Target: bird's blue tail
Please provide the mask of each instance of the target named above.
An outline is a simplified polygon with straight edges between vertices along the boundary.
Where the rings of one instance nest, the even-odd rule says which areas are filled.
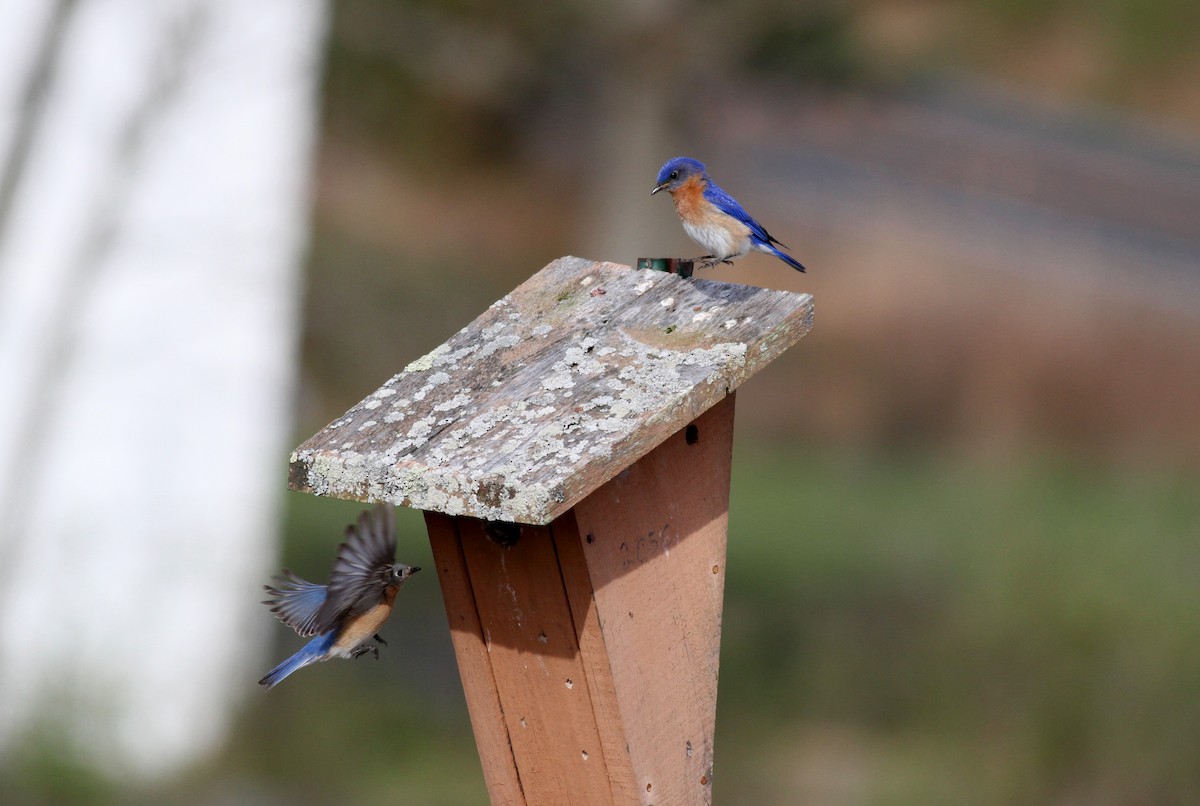
[[[327,656],[334,639],[334,630],[313,639],[297,652],[270,671],[258,682],[269,690],[295,671],[312,663],[324,660]]]
[[[793,268],[801,272],[807,271],[803,265],[786,253],[776,247],[772,244],[766,244],[766,250],[773,254]]]

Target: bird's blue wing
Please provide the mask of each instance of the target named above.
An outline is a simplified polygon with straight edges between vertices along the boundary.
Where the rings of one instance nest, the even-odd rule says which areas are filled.
[[[327,598],[327,590],[325,586],[303,580],[285,568],[284,575],[275,577],[276,586],[263,586],[273,598],[263,601],[282,622],[293,629],[302,637],[308,637],[320,631],[317,626],[317,614]]]
[[[322,631],[336,627],[346,614],[362,612],[382,601],[386,582],[386,572],[394,562],[396,540],[393,508],[385,505],[378,505],[374,510],[362,513],[356,524],[347,527],[347,539],[339,548],[328,586],[328,595],[316,618],[317,629]]]
[[[780,243],[770,235],[761,224],[748,214],[736,200],[715,183],[710,180],[703,192],[704,198],[723,212],[748,226],[751,232],[751,236],[764,244]]]

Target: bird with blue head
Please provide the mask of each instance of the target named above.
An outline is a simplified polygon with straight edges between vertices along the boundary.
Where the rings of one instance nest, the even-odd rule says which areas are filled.
[[[373,511],[363,512],[356,523],[346,527],[346,541],[341,544],[327,586],[309,582],[284,569],[283,575],[274,577],[275,585],[263,586],[272,597],[264,602],[279,619],[302,637],[316,636],[296,653],[267,673],[259,682],[268,690],[301,667],[336,657],[355,658],[370,652],[378,660],[379,646],[387,644],[377,632],[391,614],[398,591],[419,568],[394,561],[396,542],[393,509],[379,504]]]
[[[652,195],[664,190],[670,193],[684,228],[690,238],[709,252],[698,259],[705,268],[722,263],[731,264],[733,259],[741,257],[753,250],[773,255],[798,271],[805,272],[805,267],[781,249],[784,245],[770,235],[764,227],[744,210],[740,204],[709,177],[704,164],[690,157],[677,157],[666,162],[660,169]]]

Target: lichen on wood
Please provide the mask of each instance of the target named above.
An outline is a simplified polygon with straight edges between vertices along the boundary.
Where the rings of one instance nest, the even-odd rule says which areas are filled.
[[[381,387],[299,447],[291,457],[291,487],[313,493],[365,501],[381,501],[449,514],[545,525],[687,424],[796,342],[812,327],[812,295],[708,281],[566,256],[551,263],[434,350],[413,361]]]

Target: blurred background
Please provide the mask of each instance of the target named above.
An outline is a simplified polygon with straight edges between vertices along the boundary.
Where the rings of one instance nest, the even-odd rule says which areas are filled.
[[[406,586],[380,659],[317,665],[264,696],[254,681],[302,643],[259,605],[262,584],[281,564],[323,581],[355,504],[285,492],[288,451],[551,260],[566,253],[630,264],[641,255],[695,255],[668,200],[649,196],[658,167],[670,156],[693,155],[810,269],[803,276],[762,255],[703,276],[815,294],[815,330],[739,393],[714,791],[718,804],[1191,804],[1200,799],[1200,6],[1189,0],[977,0],[485,2],[470,0],[168,0],[11,0],[0,7],[0,615],[0,801],[15,803],[486,803],[435,575]],[[400,560],[431,567],[420,513],[400,510]]]

